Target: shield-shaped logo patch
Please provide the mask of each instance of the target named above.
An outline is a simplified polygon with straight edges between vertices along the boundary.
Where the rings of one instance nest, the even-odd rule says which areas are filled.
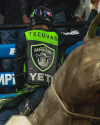
[[[52,65],[54,61],[55,54],[55,50],[44,44],[39,44],[35,45],[31,45],[31,57],[34,64],[37,68],[43,72],[50,68]]]

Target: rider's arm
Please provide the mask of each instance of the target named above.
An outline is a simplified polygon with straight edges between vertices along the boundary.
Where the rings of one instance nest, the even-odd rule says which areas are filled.
[[[15,58],[14,71],[16,83],[16,87],[18,91],[19,90],[23,88],[25,82],[25,78],[23,72],[23,68],[25,57],[24,59],[25,54],[26,44],[26,40],[24,37],[20,39],[17,43],[15,47]]]

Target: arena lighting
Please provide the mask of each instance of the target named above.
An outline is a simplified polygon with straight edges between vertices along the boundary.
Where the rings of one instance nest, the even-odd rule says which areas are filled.
[[[54,22],[53,24],[53,28],[63,28],[67,27],[71,28],[69,27],[75,28],[79,28],[83,26],[85,26],[83,25],[87,22],[85,21],[76,22],[72,21],[73,22]],[[28,24],[20,24],[22,25],[16,24],[11,25],[13,24],[0,24],[0,30],[6,30],[10,29],[8,30],[13,29],[27,29],[28,28]]]

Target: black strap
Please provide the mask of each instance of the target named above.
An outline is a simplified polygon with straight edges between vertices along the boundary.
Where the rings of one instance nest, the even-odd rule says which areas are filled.
[[[16,106],[15,108],[17,111],[20,116],[20,111]]]
[[[39,85],[48,87],[49,85],[49,83],[47,81],[46,83],[42,82],[38,82],[34,81],[36,82],[27,82],[27,84],[32,85]]]

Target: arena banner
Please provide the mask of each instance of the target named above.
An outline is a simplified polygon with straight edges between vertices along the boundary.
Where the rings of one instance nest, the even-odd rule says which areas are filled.
[[[15,44],[0,44],[0,54],[1,52],[0,57],[2,59],[11,58],[15,58]]]
[[[6,87],[11,86],[15,86],[15,81],[14,72],[2,72],[4,73],[0,73],[0,87]]]
[[[12,94],[0,94],[0,99],[6,99],[10,97],[13,97],[17,95],[16,93]]]

